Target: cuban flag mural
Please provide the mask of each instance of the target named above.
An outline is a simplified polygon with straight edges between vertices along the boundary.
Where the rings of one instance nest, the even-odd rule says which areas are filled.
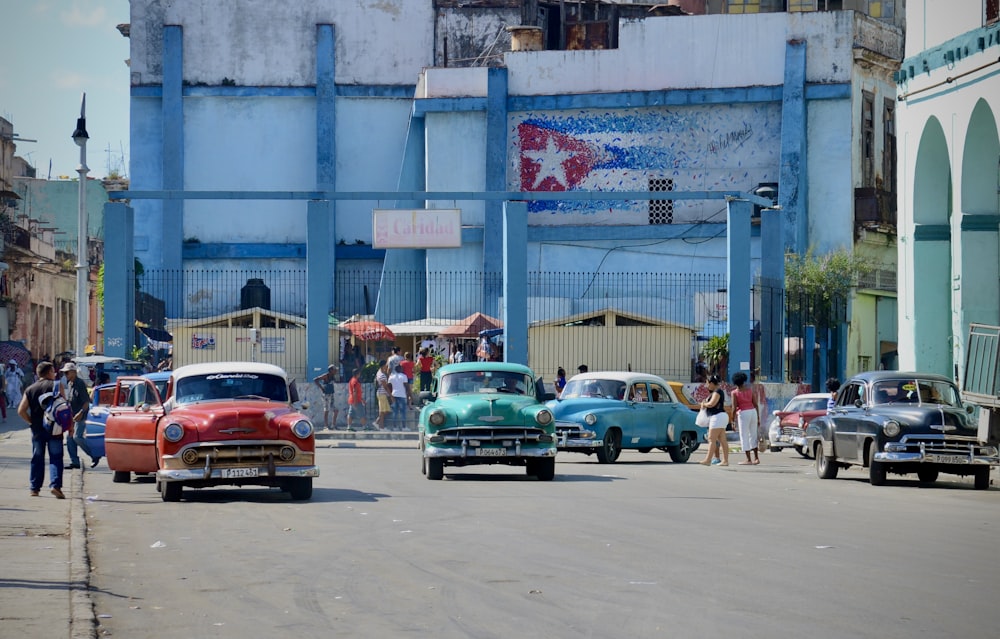
[[[761,182],[777,181],[780,149],[780,106],[775,104],[753,104],[619,110],[512,114],[511,122],[511,165],[508,171],[510,189],[528,191],[651,191],[650,180],[669,181],[675,191],[749,191]],[[580,223],[572,217],[587,215],[589,223],[646,224],[649,205],[647,201],[558,201],[529,203],[529,212],[557,216],[543,223]],[[682,223],[703,221],[708,211],[718,212],[719,201],[675,200],[675,222]]]

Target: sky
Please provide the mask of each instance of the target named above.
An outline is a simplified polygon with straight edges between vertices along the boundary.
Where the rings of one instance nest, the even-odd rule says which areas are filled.
[[[38,142],[15,141],[17,155],[23,157],[37,169],[37,177],[57,179],[61,176],[76,179],[80,152],[71,137],[80,113],[81,95],[86,92],[87,162],[90,177],[101,178],[114,171],[128,175],[129,145],[129,40],[117,32],[116,25],[130,22],[129,0],[0,0],[0,21],[4,28],[0,40],[0,116],[11,122],[16,136]]]

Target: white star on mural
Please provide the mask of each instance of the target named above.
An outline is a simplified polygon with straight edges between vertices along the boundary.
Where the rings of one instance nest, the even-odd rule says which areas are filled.
[[[537,189],[546,178],[551,177],[557,181],[564,188],[568,186],[563,163],[573,158],[577,153],[558,149],[553,136],[548,136],[545,150],[532,150],[524,151],[522,155],[539,166],[532,189]]]

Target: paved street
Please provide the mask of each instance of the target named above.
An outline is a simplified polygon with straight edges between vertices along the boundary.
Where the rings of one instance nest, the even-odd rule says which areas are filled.
[[[555,482],[529,481],[520,470],[487,467],[448,472],[443,482],[427,482],[419,473],[419,457],[409,442],[396,442],[397,448],[326,448],[319,457],[323,472],[310,503],[291,502],[279,492],[253,489],[186,491],[183,503],[162,504],[151,483],[113,484],[108,473],[85,473],[94,601],[101,636],[212,637],[289,636],[395,637],[722,637],[927,637],[992,635],[1000,620],[995,604],[1000,490],[976,493],[968,480],[947,481],[928,489],[908,480],[873,489],[855,469],[836,481],[818,481],[809,462],[792,454],[766,454],[760,467],[709,468],[668,463],[665,453],[627,453],[617,465],[599,465],[591,458],[561,454]]]

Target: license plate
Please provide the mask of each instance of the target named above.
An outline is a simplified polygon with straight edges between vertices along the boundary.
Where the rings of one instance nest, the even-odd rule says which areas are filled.
[[[476,451],[475,456],[484,457],[500,457],[507,456],[507,450],[503,448],[477,448]]]
[[[259,476],[259,468],[223,468],[221,471],[221,477],[226,479],[231,478],[254,478]]]
[[[969,457],[958,455],[944,455],[936,454],[934,455],[930,455],[931,460],[938,463],[949,464],[969,464]]]

